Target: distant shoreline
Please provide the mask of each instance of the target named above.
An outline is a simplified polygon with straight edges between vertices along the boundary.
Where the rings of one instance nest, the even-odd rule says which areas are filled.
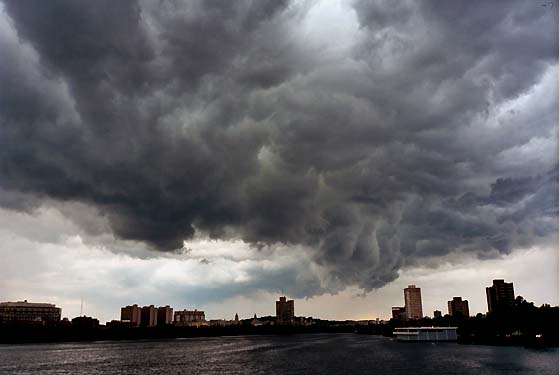
[[[121,327],[117,328],[101,326],[92,328],[87,328],[47,326],[0,326],[0,345],[78,342],[114,341],[131,341],[220,337],[249,336],[283,336],[303,334],[334,334],[349,333],[392,337],[389,331],[381,325],[373,326],[280,326],[240,326],[212,327],[176,327],[172,326],[158,327]],[[459,337],[457,344],[473,345],[512,346],[538,348],[559,347],[559,342],[555,340],[537,340],[526,336],[504,337]],[[410,343],[415,346],[423,343]]]
[[[103,326],[92,328],[87,328],[44,326],[36,327],[14,326],[0,327],[0,344],[24,344],[29,343],[101,341],[114,341],[156,339],[167,339],[205,337],[239,336],[244,335],[283,335],[325,333],[355,333],[355,327],[349,326],[316,327],[310,326],[237,326],[215,327],[176,327],[172,326],[158,327],[130,327],[108,328]]]

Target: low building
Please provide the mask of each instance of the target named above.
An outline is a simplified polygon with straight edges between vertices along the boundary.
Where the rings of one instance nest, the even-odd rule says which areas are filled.
[[[55,304],[43,303],[32,303],[25,301],[11,302],[4,302],[0,303],[0,324],[25,323],[37,323],[42,324],[56,322],[60,322],[61,318],[61,308],[57,308]]]
[[[105,323],[106,327],[111,328],[117,329],[128,328],[138,327],[136,325],[126,321],[115,320],[111,320],[111,321]]]
[[[141,307],[140,307],[136,304],[132,305],[131,305],[124,307],[121,308],[121,322],[126,323],[127,323],[132,326],[140,326],[141,322]]]
[[[176,311],[174,314],[174,324],[178,326],[199,326],[208,325],[205,319],[205,315],[204,311],[193,310],[193,311],[184,309],[186,310],[180,311]]]
[[[257,316],[255,313],[254,315],[250,322],[251,326],[261,326],[262,324],[262,322],[258,320]]]
[[[392,319],[399,320],[405,320],[406,318],[406,311],[405,307],[392,307]]]
[[[293,320],[293,324],[299,326],[309,326],[314,324],[313,320],[312,318],[300,317],[294,317]]]
[[[71,322],[71,323],[73,327],[82,328],[94,328],[99,327],[99,320],[95,318],[91,317],[83,316],[78,316],[80,317],[73,318]]]
[[[208,322],[208,325],[214,327],[223,327],[231,325],[233,325],[233,321],[224,319],[213,319]]]

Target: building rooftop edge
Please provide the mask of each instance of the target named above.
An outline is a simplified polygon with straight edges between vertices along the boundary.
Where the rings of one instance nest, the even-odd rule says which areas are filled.
[[[55,304],[47,303],[36,303],[24,301],[11,302],[9,301],[7,302],[0,302],[0,306],[17,307],[56,307],[56,305]]]

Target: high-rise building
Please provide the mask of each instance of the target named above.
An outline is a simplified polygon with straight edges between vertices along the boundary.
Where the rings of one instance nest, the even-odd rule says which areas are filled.
[[[404,289],[404,294],[406,317],[408,319],[419,319],[423,318],[422,308],[421,289],[416,287],[415,285],[410,285]]]
[[[157,316],[158,311],[153,304],[148,306],[143,306],[141,309],[141,326],[152,327],[156,326],[158,321]]]
[[[392,319],[399,320],[405,320],[406,318],[406,311],[405,307],[392,307]]]
[[[515,298],[514,293],[513,283],[507,283],[502,279],[493,280],[493,285],[486,288],[487,301],[488,307],[488,312],[491,313],[502,311],[505,311],[514,305]]]
[[[463,301],[461,297],[453,297],[452,301],[448,301],[448,309],[449,313],[451,316],[455,316],[460,315],[464,317],[469,317],[469,310],[468,301],[464,299]]]
[[[435,319],[439,318],[442,318],[442,312],[439,310],[434,310],[433,315],[434,313],[434,317]]]
[[[121,322],[125,322],[129,323],[134,326],[139,326],[141,322],[141,308],[136,304],[127,306],[121,308]]]
[[[285,296],[280,297],[279,301],[276,301],[276,320],[280,323],[289,323],[293,322],[295,316],[294,311],[294,300],[287,300]]]
[[[173,308],[168,305],[166,306],[161,306],[157,308],[157,325],[159,326],[172,324],[173,322]]]
[[[61,320],[61,308],[56,307],[55,304],[43,303],[32,303],[25,301],[11,302],[4,302],[0,303],[0,324],[21,323],[38,323],[42,324],[52,322],[57,322]]]

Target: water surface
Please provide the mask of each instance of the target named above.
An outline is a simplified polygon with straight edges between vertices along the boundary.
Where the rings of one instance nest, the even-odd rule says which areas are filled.
[[[146,341],[135,341],[20,345],[0,345],[0,374],[190,374],[317,374],[448,374],[556,374],[559,367],[559,349],[534,350],[517,347],[502,347],[461,345],[454,343],[400,343],[385,337],[348,334],[316,334],[310,335],[276,336],[249,336]]]

